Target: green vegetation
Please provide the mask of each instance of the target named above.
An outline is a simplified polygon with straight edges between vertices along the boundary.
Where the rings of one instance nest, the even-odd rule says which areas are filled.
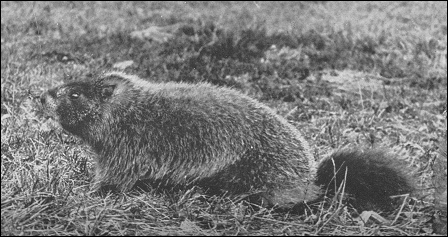
[[[445,131],[447,91],[447,2],[190,2],[2,2],[1,10],[1,235],[185,235],[293,235],[297,234],[366,235],[419,235],[431,233],[432,201],[430,179],[433,171],[431,166]],[[129,60],[134,63],[124,70],[154,81],[203,81],[240,90],[274,108],[299,128],[315,150],[316,158],[322,158],[333,150],[349,145],[363,148],[382,147],[389,149],[416,169],[422,189],[418,195],[406,199],[403,206],[392,213],[381,213],[387,219],[371,218],[364,224],[351,207],[341,207],[330,202],[311,213],[300,215],[273,212],[268,209],[252,210],[250,206],[224,198],[204,200],[202,196],[189,193],[135,193],[110,195],[104,198],[89,194],[88,184],[92,174],[91,153],[78,139],[60,130],[42,116],[38,96],[51,87],[86,73],[111,69],[114,64]],[[160,41],[134,37],[130,34],[154,25],[172,29],[167,40]]]

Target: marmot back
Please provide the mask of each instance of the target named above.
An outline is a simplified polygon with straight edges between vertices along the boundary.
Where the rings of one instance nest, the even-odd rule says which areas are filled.
[[[298,203],[305,200],[312,200],[318,197],[322,183],[315,184],[316,166],[307,143],[298,130],[268,107],[253,99],[234,90],[204,83],[198,84],[174,83],[151,83],[130,75],[118,72],[110,72],[80,81],[72,82],[53,89],[42,95],[42,103],[58,120],[64,129],[78,136],[88,143],[98,155],[94,188],[113,186],[122,191],[128,191],[138,180],[164,187],[186,187],[197,185],[212,193],[251,194],[256,193],[270,204]],[[413,188],[406,176],[392,167],[390,172],[399,174],[400,179],[394,180],[402,188],[395,193],[407,192]],[[328,165],[321,165],[318,173],[327,176],[335,170]],[[384,192],[384,190],[369,190],[368,192]]]

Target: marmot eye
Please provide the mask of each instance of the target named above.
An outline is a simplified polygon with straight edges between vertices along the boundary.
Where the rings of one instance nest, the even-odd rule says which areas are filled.
[[[70,98],[73,99],[78,99],[80,95],[79,93],[75,92],[74,92],[70,94]]]

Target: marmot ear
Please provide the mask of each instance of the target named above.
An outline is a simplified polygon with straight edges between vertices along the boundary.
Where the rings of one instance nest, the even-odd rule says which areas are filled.
[[[104,99],[110,98],[113,94],[114,91],[116,87],[116,85],[112,84],[108,85],[104,85],[101,89],[101,98]]]

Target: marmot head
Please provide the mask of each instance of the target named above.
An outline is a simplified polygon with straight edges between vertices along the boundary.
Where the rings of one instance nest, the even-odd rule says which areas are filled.
[[[40,98],[45,112],[48,116],[52,117],[58,121],[64,129],[76,135],[83,137],[88,130],[104,119],[110,109],[110,106],[117,97],[121,97],[116,93],[123,93],[123,88],[127,83],[126,79],[117,75],[109,75],[103,74],[99,76],[90,76],[80,81],[76,81],[67,83],[52,89],[42,94]]]

